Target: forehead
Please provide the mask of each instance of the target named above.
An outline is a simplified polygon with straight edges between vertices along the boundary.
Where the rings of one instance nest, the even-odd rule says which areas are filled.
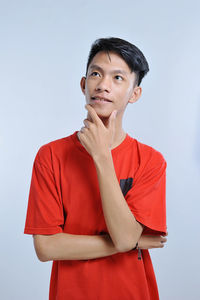
[[[122,57],[116,53],[112,52],[106,52],[100,51],[95,55],[90,63],[89,68],[90,69],[94,67],[92,66],[98,66],[102,68],[103,69],[113,69],[111,70],[117,69],[121,70],[127,73],[127,74],[131,74],[132,73],[128,65]]]

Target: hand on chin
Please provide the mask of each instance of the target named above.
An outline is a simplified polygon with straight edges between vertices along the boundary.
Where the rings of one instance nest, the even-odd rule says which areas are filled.
[[[113,111],[111,111],[107,109],[101,109],[92,105],[92,106],[96,112],[99,118],[104,119],[105,119],[109,118],[112,112]]]

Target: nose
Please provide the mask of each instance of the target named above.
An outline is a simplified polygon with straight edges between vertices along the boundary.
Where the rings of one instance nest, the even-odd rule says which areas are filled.
[[[109,93],[111,90],[111,82],[108,77],[103,77],[103,79],[102,77],[100,81],[99,79],[97,86],[96,87],[96,91],[105,91]]]

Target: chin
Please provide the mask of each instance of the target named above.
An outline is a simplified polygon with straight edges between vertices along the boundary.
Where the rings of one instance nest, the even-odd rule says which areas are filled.
[[[100,119],[101,118],[109,118],[109,117],[111,113],[111,111],[103,111],[99,109],[94,108],[96,112]]]

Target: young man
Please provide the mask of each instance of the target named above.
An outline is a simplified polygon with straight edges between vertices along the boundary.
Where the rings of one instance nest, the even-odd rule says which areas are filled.
[[[166,231],[165,182],[166,163],[161,153],[129,136],[122,128],[122,120],[127,104],[136,102],[140,98],[142,91],[140,84],[144,76],[149,70],[147,61],[141,51],[136,47],[128,42],[118,38],[106,38],[95,41],[90,51],[86,71],[86,76],[81,79],[81,87],[86,99],[87,119],[84,120],[84,127],[79,131],[67,137],[48,143],[39,149],[34,162],[25,229],[25,233],[33,234],[36,253],[41,261],[53,260],[50,288],[50,300],[96,300],[154,300],[159,299],[156,281],[150,257],[147,249],[164,247]]]

